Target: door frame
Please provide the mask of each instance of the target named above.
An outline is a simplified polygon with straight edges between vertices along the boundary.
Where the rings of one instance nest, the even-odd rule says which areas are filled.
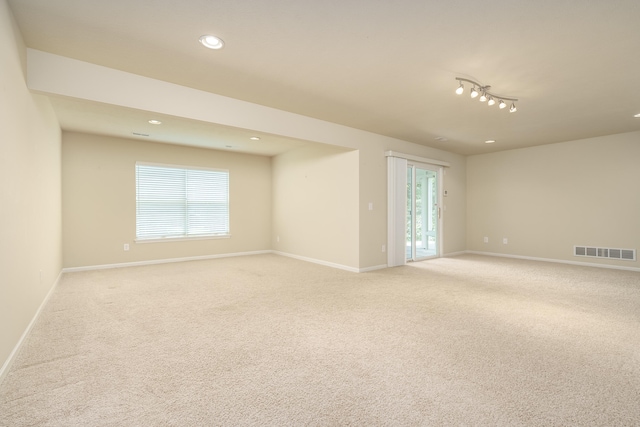
[[[406,262],[413,261],[419,261],[441,257],[443,248],[442,241],[443,216],[444,212],[443,205],[443,185],[442,181],[444,175],[442,166],[420,162],[412,160],[407,160],[407,170],[412,167],[412,193],[414,196],[412,199],[412,212],[416,213],[416,200],[415,196],[416,180],[416,168],[429,171],[435,173],[436,179],[436,206],[438,211],[436,229],[436,255],[421,257],[416,257],[415,244],[416,227],[412,226],[412,251],[411,249],[412,257],[410,260],[405,256]],[[405,209],[405,231],[406,229],[407,213]],[[406,234],[405,236],[405,246],[406,244]],[[407,206],[407,200],[404,205]],[[415,225],[415,216],[414,223]]]
[[[441,168],[439,175],[440,188],[439,195],[442,205],[441,205],[439,245],[439,256],[443,256],[444,250],[444,217],[445,213],[444,206],[444,168],[449,167],[451,163],[393,151],[386,151],[387,165],[387,267],[406,265],[406,207],[407,161],[409,160]]]

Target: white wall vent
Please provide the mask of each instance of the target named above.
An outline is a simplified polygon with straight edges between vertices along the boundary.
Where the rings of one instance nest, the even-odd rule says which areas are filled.
[[[574,256],[578,256],[602,258],[636,261],[636,249],[601,248],[600,247],[584,246],[574,246]]]

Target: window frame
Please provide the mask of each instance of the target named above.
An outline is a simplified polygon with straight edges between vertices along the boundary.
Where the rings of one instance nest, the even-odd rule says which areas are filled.
[[[185,241],[219,239],[231,238],[230,198],[230,173],[228,169],[181,165],[149,162],[136,161],[134,169],[135,203],[135,243],[142,243],[170,242]],[[225,172],[227,177],[226,199],[227,233],[181,235],[160,237],[142,237],[138,236],[138,180],[138,166],[145,166],[172,169],[214,172]]]

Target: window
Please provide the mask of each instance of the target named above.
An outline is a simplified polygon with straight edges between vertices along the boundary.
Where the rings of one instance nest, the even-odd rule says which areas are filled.
[[[136,240],[205,237],[229,237],[229,174],[227,170],[221,170],[140,163],[139,161],[136,165]]]

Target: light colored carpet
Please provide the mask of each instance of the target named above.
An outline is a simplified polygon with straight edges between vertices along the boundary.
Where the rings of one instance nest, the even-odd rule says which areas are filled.
[[[439,259],[371,273],[355,274],[273,255],[247,257],[66,274],[44,311],[0,389],[0,426],[273,426],[297,425],[319,426],[640,426],[640,273],[469,255]]]

